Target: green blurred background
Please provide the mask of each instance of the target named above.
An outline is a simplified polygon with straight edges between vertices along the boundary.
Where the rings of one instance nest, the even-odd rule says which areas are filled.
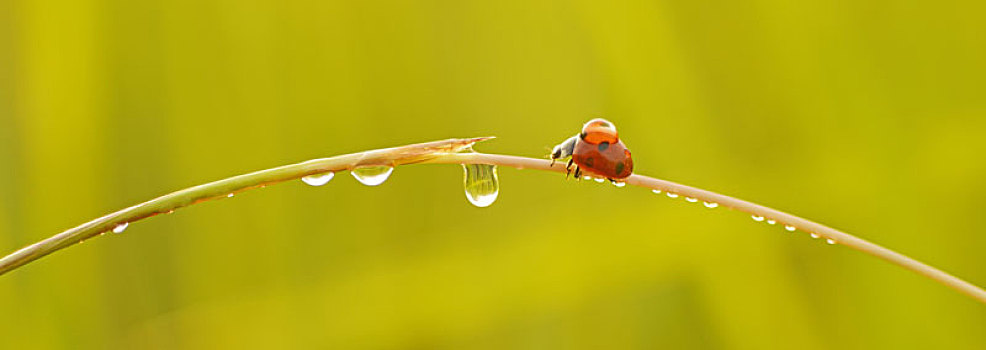
[[[499,136],[478,150],[541,157],[592,117],[614,120],[634,155],[638,172],[740,197],[842,228],[982,285],[986,284],[986,217],[981,204],[986,192],[986,26],[982,1],[260,1],[0,0],[0,249],[4,254],[105,213],[178,189],[250,171],[330,155],[450,137]],[[345,174],[317,189],[295,181],[135,223],[124,235],[109,235],[52,255],[0,278],[0,348],[103,348],[612,349],[635,348],[758,349],[984,348],[986,342],[986,307],[921,276],[860,253],[752,221],[747,215],[659,197],[645,190],[565,180],[558,174],[500,169],[501,197],[491,208],[477,209],[465,200],[457,166],[406,166],[380,187],[364,187]]]

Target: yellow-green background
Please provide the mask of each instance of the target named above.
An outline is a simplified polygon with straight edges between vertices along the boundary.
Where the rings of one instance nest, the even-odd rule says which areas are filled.
[[[980,285],[986,284],[986,161],[986,9],[981,1],[388,1],[0,0],[0,248],[3,254],[95,217],[171,191],[236,174],[317,157],[447,137],[499,136],[478,150],[540,157],[594,116],[613,120],[633,152],[638,172],[744,198],[826,223],[908,254]],[[460,169],[454,166],[407,166],[378,188],[364,187],[344,173],[323,188],[287,183],[133,224],[126,233],[94,239],[0,277],[0,348],[336,348],[399,349],[848,348],[981,349],[986,346],[986,307],[920,276],[863,254],[751,221],[747,216],[654,195],[645,190],[567,181],[557,174],[500,169],[501,195],[492,208],[472,208],[462,194]]]

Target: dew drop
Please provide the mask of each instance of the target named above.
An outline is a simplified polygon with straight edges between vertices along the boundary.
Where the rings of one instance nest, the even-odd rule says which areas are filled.
[[[662,193],[662,191],[657,189],[653,189],[652,192],[656,194],[658,194]]]
[[[685,197],[685,200],[688,202],[694,203],[698,201],[696,198],[689,197]]]
[[[602,183],[606,180],[602,178],[594,178],[594,181],[598,183]]]
[[[719,206],[719,204],[714,202],[704,202],[704,206],[711,209]]]
[[[751,218],[755,221],[760,222],[764,221],[764,217],[762,216],[752,215]]]
[[[123,223],[116,225],[112,230],[113,233],[117,233],[117,234],[121,233],[125,231],[129,225],[129,223]]]
[[[789,225],[785,225],[784,228],[786,230],[790,232],[793,232],[797,229],[793,226]]]
[[[590,176],[585,176],[584,175],[583,180],[592,180],[592,177]]]
[[[819,235],[815,233],[812,233],[810,234],[811,238],[816,239],[820,237]]]
[[[832,245],[836,244],[836,241],[832,239],[828,239],[827,238],[826,243]]]
[[[464,188],[466,196],[470,203],[478,207],[486,207],[494,203],[498,196],[498,192],[499,186],[498,181],[497,168],[495,165],[481,164],[463,164],[464,174]]]
[[[234,193],[230,193],[225,197],[230,198],[231,198],[235,196],[235,194]]]
[[[679,197],[679,195],[675,193],[669,192],[667,192],[666,195],[671,198],[675,198]]]
[[[626,185],[626,183],[621,181],[616,181],[612,182],[613,185],[619,188],[625,187]]]
[[[351,173],[353,177],[363,184],[369,186],[376,186],[385,182],[392,173],[394,168],[390,166],[367,166],[363,167],[358,167],[352,170]]]
[[[312,186],[320,186],[324,185],[334,178],[334,172],[327,172],[320,174],[315,174],[303,177],[301,180],[305,183]]]
[[[771,219],[767,219],[766,222],[767,224],[772,225],[776,224],[776,220]]]

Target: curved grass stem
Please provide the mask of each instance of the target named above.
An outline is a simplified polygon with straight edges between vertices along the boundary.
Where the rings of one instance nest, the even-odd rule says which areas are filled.
[[[395,166],[419,163],[448,164],[487,164],[524,169],[565,172],[565,164],[551,162],[547,160],[505,155],[477,153],[457,153],[489,138],[452,139],[356,153],[308,161],[237,176],[182,190],[101,217],[21,249],[0,259],[0,275],[54,252],[112,230],[115,226],[166,213],[203,201],[225,197],[230,194],[319,173],[346,171],[362,166]],[[827,226],[767,207],[732,197],[672,182],[635,174],[624,180],[628,184],[681,195],[776,221],[780,224],[817,235],[916,272],[986,304],[986,291],[972,284],[931,266],[886,248]]]

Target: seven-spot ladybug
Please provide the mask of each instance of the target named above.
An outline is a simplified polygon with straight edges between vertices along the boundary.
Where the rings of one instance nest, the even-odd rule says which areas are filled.
[[[573,162],[575,164],[574,175],[579,178],[585,172],[589,174],[607,178],[611,181],[626,178],[632,174],[633,164],[630,151],[619,139],[615,126],[605,119],[597,118],[591,120],[584,125],[580,134],[574,136],[555,146],[550,156],[553,165],[555,160],[571,157],[566,168],[571,175]]]

